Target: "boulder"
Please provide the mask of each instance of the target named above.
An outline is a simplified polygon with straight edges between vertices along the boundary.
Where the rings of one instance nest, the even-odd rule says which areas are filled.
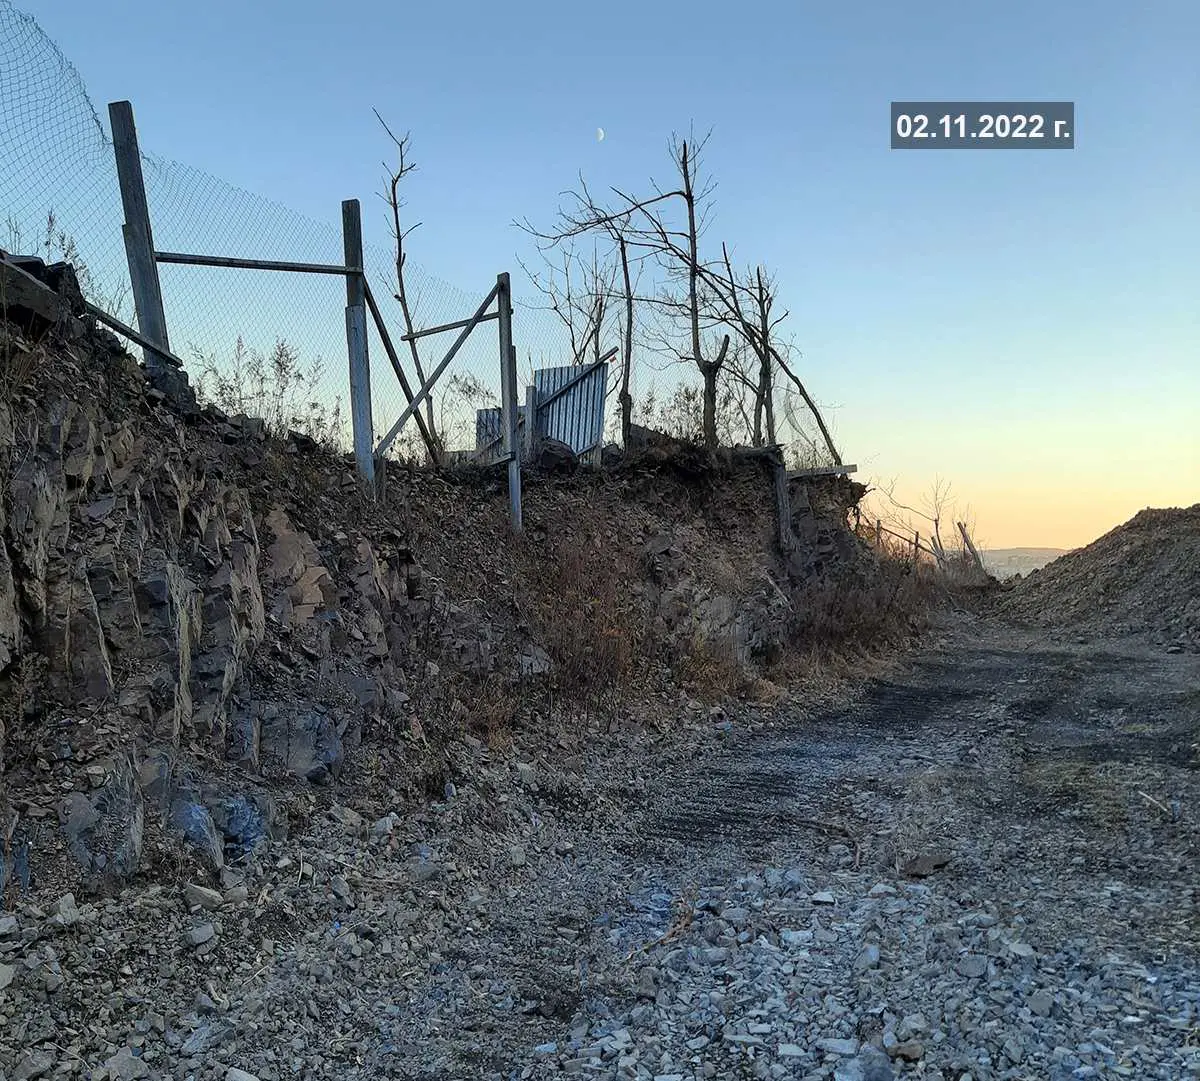
[[[551,438],[543,438],[538,441],[534,457],[534,465],[541,471],[551,473],[574,473],[579,465],[579,458],[571,447],[563,441]]]
[[[327,715],[317,710],[275,703],[265,705],[260,711],[259,734],[260,759],[264,770],[305,778],[314,783],[325,784],[340,775],[344,755],[342,743],[335,722]]]

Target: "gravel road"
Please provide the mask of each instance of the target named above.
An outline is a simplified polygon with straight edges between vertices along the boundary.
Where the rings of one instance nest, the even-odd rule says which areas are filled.
[[[1200,1077],[1200,861],[1200,658],[1131,646],[1046,640],[970,623],[833,706],[714,712],[689,737],[599,736],[542,753],[527,739],[513,755],[467,746],[445,798],[419,814],[382,818],[370,800],[318,803],[306,825],[218,883],[132,884],[120,897],[39,899],[0,919],[0,1080],[63,1077],[281,1081],[285,1078],[549,1079],[564,1076],[637,1079],[766,1078],[847,1081]]]

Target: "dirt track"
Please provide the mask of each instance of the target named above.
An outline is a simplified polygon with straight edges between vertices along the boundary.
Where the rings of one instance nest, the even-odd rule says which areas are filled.
[[[715,717],[712,734],[632,745],[628,736],[597,737],[584,772],[600,791],[560,783],[565,764],[549,754],[532,784],[510,785],[510,760],[495,753],[462,774],[456,795],[388,832],[332,805],[272,851],[213,912],[185,909],[181,890],[130,885],[123,896],[55,916],[26,909],[0,943],[10,986],[0,990],[0,1077],[17,1078],[32,1054],[64,1076],[98,1068],[127,1046],[154,1071],[127,1076],[223,1081],[230,1066],[267,1081],[289,1077],[467,1079],[575,1076],[648,1079],[759,1078],[871,1081],[908,1077],[980,1081],[1125,1077],[1171,1080],[1200,1075],[1200,658],[1106,644],[1052,643],[970,621],[837,706]],[[180,940],[205,921],[217,936],[195,951]],[[104,1026],[91,1022],[98,995],[106,1002]]]
[[[637,1029],[656,1031],[673,1060],[650,1062],[651,1076],[872,1077],[870,1056],[822,1052],[818,1040],[878,1036],[913,1014],[926,1020],[918,1063],[892,1062],[898,1076],[997,1078],[1120,1076],[1179,1078],[1200,1062],[1184,1045],[1195,1042],[1200,998],[1200,923],[1196,873],[1200,858],[1200,661],[1130,646],[1051,643],[975,623],[838,709],[781,723],[760,734],[730,738],[686,773],[663,774],[626,844],[626,870],[639,880],[637,928],[646,943],[691,919],[687,929],[628,964],[623,982],[637,987],[647,966],[668,990],[641,1021],[617,1011],[636,1041]],[[673,1012],[669,1004],[678,987],[692,999],[773,966],[786,1007],[772,1010],[770,986],[697,1026],[694,1011]],[[802,962],[789,964],[754,946],[796,926],[818,931]],[[741,931],[752,939],[735,945],[728,966],[705,964],[703,951]],[[765,1045],[729,1042],[757,1020]],[[962,959],[987,956],[986,973],[962,975]],[[686,1044],[699,1030],[714,1041],[696,1053]],[[670,898],[689,898],[691,917],[669,908]],[[620,934],[617,953],[637,944],[635,935]],[[836,904],[811,903],[820,891],[832,891]]]

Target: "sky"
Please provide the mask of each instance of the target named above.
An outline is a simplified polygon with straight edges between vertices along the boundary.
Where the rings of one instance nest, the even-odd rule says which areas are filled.
[[[486,290],[503,269],[528,293],[516,261],[536,262],[537,251],[513,220],[552,225],[561,194],[583,174],[591,187],[641,191],[670,175],[671,132],[711,131],[703,165],[718,184],[707,242],[774,271],[805,382],[830,419],[844,460],[858,464],[858,479],[893,487],[901,501],[916,504],[940,477],[972,513],[984,546],[1081,546],[1143,508],[1200,502],[1200,123],[1200,7],[1191,0],[1044,5],[1012,0],[1003,5],[765,2],[734,10],[724,3],[507,4],[208,0],[204,5],[20,0],[77,68],[99,110],[110,100],[132,100],[144,149],[197,167],[310,216],[336,224],[343,198],[362,198],[368,239],[387,242],[384,207],[375,197],[389,148],[371,109],[411,136],[418,169],[405,184],[409,213],[423,224],[411,241],[411,259],[468,293]],[[1076,148],[1062,151],[907,151],[888,148],[891,100],[1068,100],[1076,102]]]

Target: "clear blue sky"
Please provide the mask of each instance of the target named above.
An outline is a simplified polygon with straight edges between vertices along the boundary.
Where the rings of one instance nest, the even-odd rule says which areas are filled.
[[[1200,213],[1200,5],[1193,0],[1059,4],[864,3],[508,4],[209,0],[199,5],[130,0],[114,6],[68,0],[21,0],[80,71],[96,103],[131,98],[144,145],[318,218],[335,221],[341,198],[361,196],[376,238],[384,239],[382,208],[371,205],[387,147],[370,109],[412,133],[419,168],[406,189],[412,214],[425,223],[413,239],[413,260],[472,291],[532,251],[511,220],[551,221],[559,196],[582,169],[591,184],[641,189],[670,170],[665,146],[672,130],[714,129],[705,162],[720,186],[710,238],[776,270],[812,392],[831,408],[845,453],[868,477],[895,478],[911,497],[941,475],[974,507],[985,543],[1071,546],[1085,542],[1143,507],[1200,500]],[[888,149],[888,102],[894,99],[1069,99],[1078,103],[1075,151],[905,152]]]

